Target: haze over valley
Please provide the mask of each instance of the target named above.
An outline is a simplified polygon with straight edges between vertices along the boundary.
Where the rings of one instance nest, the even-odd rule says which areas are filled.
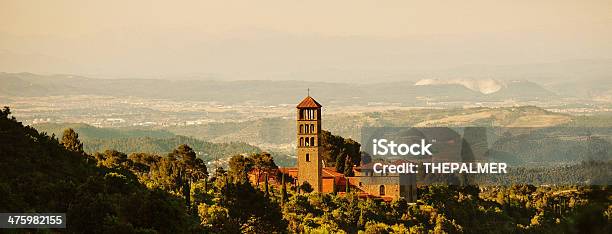
[[[108,128],[137,133],[113,135],[120,139],[147,137],[155,139],[170,139],[177,135],[188,136],[208,142],[221,143],[243,142],[261,150],[276,152],[291,157],[295,148],[294,135],[295,104],[309,93],[319,100],[324,106],[324,116],[323,127],[333,133],[349,138],[360,139],[360,128],[366,126],[480,126],[535,127],[563,126],[578,122],[590,124],[604,124],[612,118],[612,105],[609,79],[591,82],[544,85],[526,80],[511,81],[491,79],[424,79],[412,81],[358,84],[332,82],[278,81],[163,80],[137,79],[101,79],[68,75],[54,75],[50,76],[27,73],[0,73],[0,100],[12,109],[14,114],[23,122],[44,131],[61,134],[61,129],[75,123],[85,124],[76,126],[77,130]],[[113,144],[96,142],[96,138],[106,138],[99,134],[90,134],[83,141],[95,146],[90,150],[102,150],[104,145],[113,148]],[[153,149],[162,151],[171,147],[159,146]]]

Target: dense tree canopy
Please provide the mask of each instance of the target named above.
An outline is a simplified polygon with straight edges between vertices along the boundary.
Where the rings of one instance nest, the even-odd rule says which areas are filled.
[[[326,166],[335,166],[337,172],[340,172],[350,176],[352,172],[352,165],[359,165],[361,161],[360,144],[352,139],[346,139],[340,136],[333,135],[328,131],[322,130],[321,135],[320,144],[322,149],[320,154],[325,163]]]

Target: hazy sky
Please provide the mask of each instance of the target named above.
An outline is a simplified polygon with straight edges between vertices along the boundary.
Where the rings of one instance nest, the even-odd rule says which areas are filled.
[[[612,52],[612,0],[489,0],[435,1],[384,0],[358,1],[315,0],[175,1],[48,1],[0,0],[0,72],[70,73],[112,78],[125,77],[183,77],[190,76],[241,79],[291,79],[312,76],[343,80],[356,76],[400,76],[406,72],[440,70],[477,65],[503,65],[545,63],[582,59],[609,59]]]

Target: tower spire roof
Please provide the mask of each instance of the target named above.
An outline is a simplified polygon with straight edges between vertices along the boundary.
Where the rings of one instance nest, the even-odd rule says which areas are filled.
[[[318,108],[322,107],[315,99],[309,96],[308,96],[302,100],[297,106],[297,108]]]

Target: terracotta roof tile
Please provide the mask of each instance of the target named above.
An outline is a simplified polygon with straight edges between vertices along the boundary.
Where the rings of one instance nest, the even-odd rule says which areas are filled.
[[[309,96],[308,96],[302,100],[297,106],[297,108],[321,108],[322,106],[313,98]]]
[[[335,167],[324,167],[322,171],[322,176],[327,178],[328,177],[344,177],[344,174],[336,172],[335,169]]]

